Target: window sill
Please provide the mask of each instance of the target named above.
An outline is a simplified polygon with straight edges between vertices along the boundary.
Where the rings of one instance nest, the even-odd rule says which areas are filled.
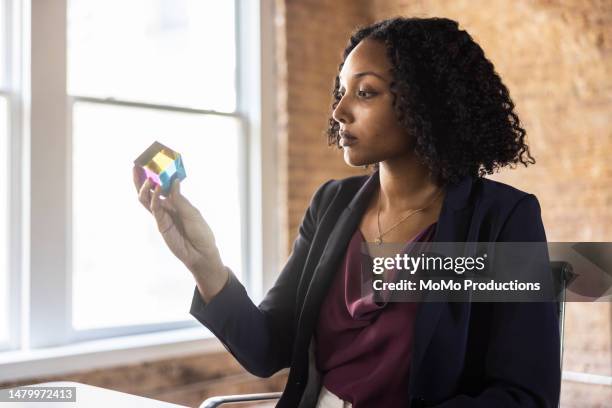
[[[66,374],[74,372],[142,362],[183,356],[193,354],[212,353],[226,350],[221,343],[207,330],[202,327],[197,327],[163,332],[125,336],[93,341],[81,342],[65,346],[31,350],[11,350],[0,353],[0,382],[16,381],[31,378],[36,378]]]

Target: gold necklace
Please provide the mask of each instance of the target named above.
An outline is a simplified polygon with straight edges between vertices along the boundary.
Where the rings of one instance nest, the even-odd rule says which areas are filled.
[[[441,187],[433,199],[426,205],[409,213],[409,214],[397,222],[391,227],[384,232],[381,232],[380,218],[381,206],[380,208],[381,198],[381,189],[379,189],[379,197],[377,217],[378,232],[379,234],[375,242],[379,245],[383,244],[382,237],[394,229],[403,222],[411,216],[426,209],[434,203],[440,195],[445,188]]]

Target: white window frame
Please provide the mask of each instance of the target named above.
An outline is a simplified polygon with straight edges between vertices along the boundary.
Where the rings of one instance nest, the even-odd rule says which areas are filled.
[[[28,57],[23,44],[28,40],[24,35],[22,23],[23,9],[18,0],[3,0],[5,19],[0,26],[4,28],[5,48],[5,54],[0,57],[5,63],[7,86],[0,89],[0,94],[7,99],[9,111],[8,120],[8,135],[7,146],[8,154],[7,173],[2,175],[7,179],[8,205],[8,230],[1,232],[7,234],[8,240],[7,254],[8,282],[8,304],[9,312],[8,321],[9,337],[8,342],[0,344],[0,350],[14,349],[20,346],[22,337],[20,327],[20,323],[23,310],[21,291],[27,278],[21,272],[27,270],[27,265],[23,264],[23,238],[26,233],[26,225],[23,219],[23,215],[27,208],[23,201],[25,185],[21,181],[28,172],[28,164],[24,157],[24,151],[27,141],[22,138],[29,125],[25,122],[28,90],[27,84],[23,77],[23,67]]]
[[[0,352],[0,381],[63,373],[69,360],[71,370],[104,367],[120,361],[125,364],[145,358],[162,358],[198,351],[223,349],[210,333],[188,315],[191,298],[185,300],[185,321],[73,333],[70,322],[71,283],[71,119],[72,103],[80,101],[176,110],[198,114],[210,112],[175,107],[69,96],[66,92],[66,38],[67,0],[6,0],[15,5],[19,4],[18,27],[13,27],[13,40],[19,38],[28,52],[19,56],[19,72],[23,72],[23,79],[15,91],[21,98],[15,109],[14,124],[19,126],[11,132],[13,164],[11,177],[12,219],[10,242],[18,243],[11,248],[11,351]],[[237,110],[231,115],[240,119],[244,133],[243,172],[245,176],[241,191],[243,213],[244,283],[255,303],[261,299],[267,282],[278,272],[278,242],[276,130],[275,126],[276,88],[274,37],[274,0],[235,0],[236,9],[237,71]],[[53,163],[54,172],[47,171]]]

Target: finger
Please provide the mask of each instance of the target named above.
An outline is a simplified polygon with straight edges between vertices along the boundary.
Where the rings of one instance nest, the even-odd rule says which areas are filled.
[[[171,218],[168,213],[161,208],[164,200],[162,201],[160,196],[161,194],[161,186],[157,185],[153,193],[151,201],[151,210],[156,220],[158,227],[159,231],[163,234],[171,228],[172,222]]]
[[[166,196],[161,196],[160,205],[164,209],[173,215],[176,214],[176,207],[175,202],[176,202],[175,198],[177,194],[176,189],[174,183],[169,186],[168,192]]]
[[[161,194],[161,190],[162,190],[160,185],[156,185],[154,189],[152,194],[151,199],[150,209],[153,214],[157,216],[160,211],[168,208],[167,204],[165,199],[162,199]]]
[[[151,211],[154,215],[159,211],[160,207],[160,200],[159,196],[161,190],[159,185],[157,185],[154,190],[152,196],[150,205],[150,209]]]
[[[151,190],[150,192],[151,183],[150,179],[147,179],[142,185],[139,192],[139,200],[144,207],[149,211],[152,211],[150,210],[151,202]]]
[[[174,179],[171,185],[169,195],[167,196],[171,199],[173,199],[177,196],[180,195],[180,180],[178,179]]]
[[[137,193],[139,193],[142,186],[142,185],[146,179],[143,169],[141,167],[134,165],[133,170],[133,180]]]

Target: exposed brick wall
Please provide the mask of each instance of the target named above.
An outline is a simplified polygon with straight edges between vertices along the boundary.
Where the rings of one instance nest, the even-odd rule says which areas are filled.
[[[325,131],[332,101],[331,93],[341,54],[348,39],[347,35],[356,25],[367,22],[365,1],[279,0],[282,25],[279,29],[279,36],[284,43],[285,54],[280,56],[279,65],[286,70],[280,84],[283,102],[279,109],[279,138],[281,146],[281,156],[287,156],[282,170],[287,180],[284,206],[287,210],[287,240],[283,251],[287,256],[304,212],[312,195],[318,186],[330,178],[341,178],[364,173],[362,168],[351,168],[344,163],[341,151],[327,146]]]
[[[527,132],[532,153],[538,164],[504,171],[489,177],[535,194],[540,202],[548,241],[612,241],[612,163],[607,159],[612,153],[612,4],[608,1],[582,0],[554,1],[458,0],[396,1],[381,0],[359,1],[308,1],[286,0],[283,9],[287,74],[281,86],[285,91],[287,102],[279,108],[286,125],[279,136],[289,144],[285,149],[287,155],[285,203],[287,210],[287,251],[295,235],[303,213],[314,190],[326,179],[365,173],[360,169],[351,169],[344,163],[340,154],[327,148],[323,136],[331,99],[330,91],[342,52],[351,31],[357,26],[397,15],[414,16],[442,16],[457,20],[483,48],[508,87]],[[564,369],[612,376],[612,306],[608,303],[572,303],[567,305]],[[612,393],[611,387],[592,386],[563,382],[562,406],[603,406],[604,397]]]

